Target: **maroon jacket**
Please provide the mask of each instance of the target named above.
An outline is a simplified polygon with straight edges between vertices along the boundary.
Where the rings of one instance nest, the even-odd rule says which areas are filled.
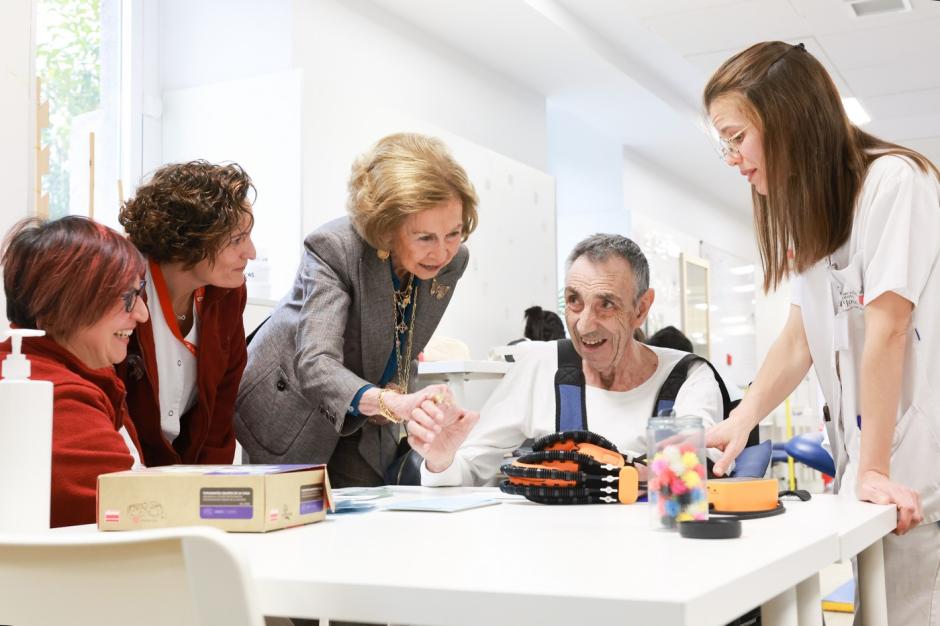
[[[158,379],[152,319],[138,326],[131,337],[127,359],[116,368],[126,387],[128,408],[139,437],[145,466],[157,466],[175,464],[231,464],[234,458],[235,442],[233,419],[235,400],[247,357],[247,351],[242,316],[247,300],[247,291],[244,285],[236,290],[207,286],[199,310],[200,320],[197,359],[197,398],[194,406],[181,417],[179,437],[171,444],[165,440],[161,428]]]
[[[119,430],[125,426],[133,444],[138,445],[135,430],[128,417],[123,383],[118,379],[113,368],[89,369],[73,354],[48,337],[37,337],[24,341],[22,351],[31,361],[31,379],[52,381],[53,385],[53,414],[51,526],[55,527],[94,523],[96,519],[96,499],[97,479],[100,474],[128,470],[133,467],[133,459]],[[0,361],[11,351],[10,340],[0,343]],[[1,416],[8,419],[19,419],[21,416]]]

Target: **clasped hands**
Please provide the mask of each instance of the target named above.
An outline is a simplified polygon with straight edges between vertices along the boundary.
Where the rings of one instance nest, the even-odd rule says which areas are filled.
[[[425,388],[415,393],[398,397],[411,399],[411,405],[403,408],[398,414],[408,416],[406,427],[410,446],[422,456],[432,471],[442,471],[452,463],[456,451],[479,419],[479,413],[475,411],[468,411],[457,405],[450,389],[445,384],[437,384]]]

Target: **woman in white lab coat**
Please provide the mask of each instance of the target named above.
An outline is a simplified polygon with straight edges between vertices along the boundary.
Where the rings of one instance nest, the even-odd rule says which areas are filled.
[[[725,62],[711,78],[704,91],[704,104],[720,137],[722,157],[752,184],[755,227],[763,266],[765,290],[776,288],[785,278],[795,277],[789,318],[740,406],[727,420],[709,430],[707,445],[726,450],[714,469],[720,474],[743,448],[749,431],[792,392],[812,364],[817,374],[828,405],[828,429],[837,468],[836,486],[839,492],[877,503],[894,503],[899,511],[896,533],[884,541],[889,620],[890,624],[940,624],[940,529],[936,523],[940,517],[940,186],[938,169],[922,155],[863,132],[848,120],[833,82],[819,62],[800,45],[770,42],[754,45]]]

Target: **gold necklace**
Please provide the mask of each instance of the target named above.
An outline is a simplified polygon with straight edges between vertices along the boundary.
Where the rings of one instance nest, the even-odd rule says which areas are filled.
[[[417,304],[417,291],[413,290],[413,275],[411,275],[406,286],[402,289],[394,291],[393,298],[393,305],[395,313],[395,353],[397,372],[397,388],[402,393],[407,394],[409,382]],[[402,352],[401,335],[407,332],[408,337],[404,354]],[[407,324],[405,322],[406,310],[410,303],[412,307],[411,317]]]

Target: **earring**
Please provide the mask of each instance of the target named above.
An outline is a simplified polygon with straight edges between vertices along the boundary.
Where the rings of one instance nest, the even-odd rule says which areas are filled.
[[[380,261],[386,261],[390,255],[390,251],[385,249],[379,249],[375,252]]]

